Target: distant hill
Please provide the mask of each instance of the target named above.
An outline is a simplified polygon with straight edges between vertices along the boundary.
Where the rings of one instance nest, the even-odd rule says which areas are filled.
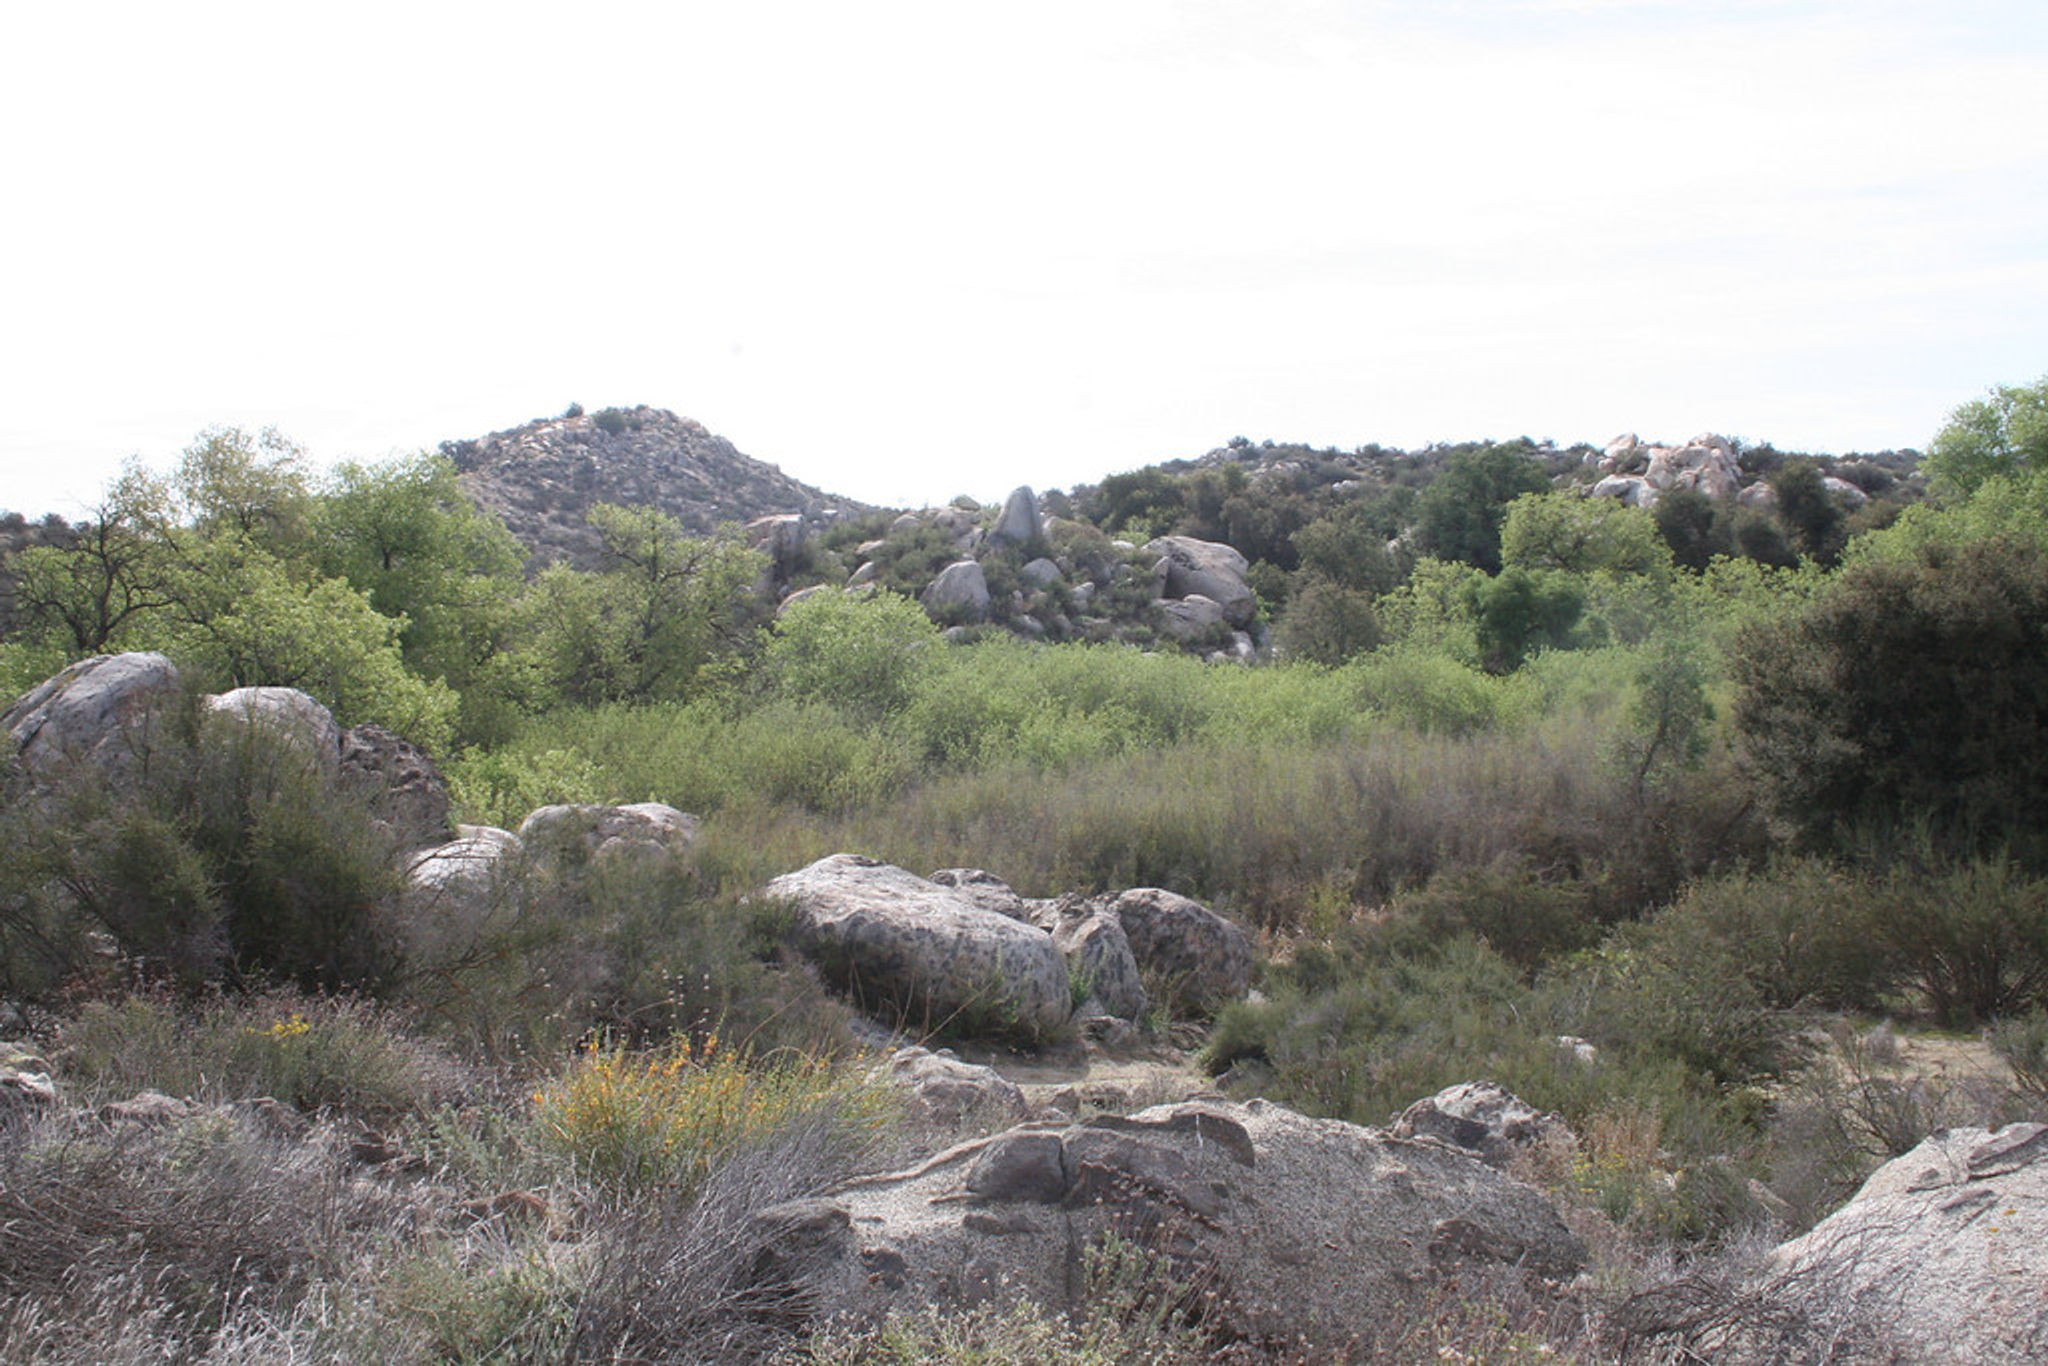
[[[769,514],[801,513],[808,524],[823,525],[871,510],[856,501],[835,496],[783,474],[776,466],[747,456],[697,422],[662,409],[642,406],[539,420],[473,440],[443,441],[441,451],[455,463],[464,486],[479,505],[503,518],[536,567],[560,558],[585,569],[595,564],[600,546],[584,515],[592,504],[651,505],[676,518],[691,533],[704,534],[727,522],[744,523]]]

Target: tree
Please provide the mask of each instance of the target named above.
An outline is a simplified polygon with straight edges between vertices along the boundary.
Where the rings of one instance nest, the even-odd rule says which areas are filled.
[[[1921,466],[1935,491],[1947,497],[1965,497],[1993,476],[2016,476],[2048,468],[2048,376],[2030,386],[1995,386],[1986,397],[1971,400],[1957,407],[1932,442]]]
[[[1769,484],[1776,495],[1777,511],[1781,523],[1796,539],[1799,551],[1824,566],[1833,566],[1839,559],[1847,538],[1843,512],[1826,486],[1825,479],[1818,466],[1808,459],[1790,460],[1770,476]]]
[[[1482,664],[1489,673],[1512,673],[1535,649],[1566,647],[1586,605],[1583,585],[1573,576],[1555,571],[1531,572],[1511,566],[1492,579],[1476,578],[1468,584],[1467,592]]]
[[[1674,488],[1663,491],[1652,512],[1656,526],[1676,565],[1696,573],[1704,571],[1715,556],[1732,554],[1734,545],[1730,520],[1710,497],[1693,488]]]
[[[1504,566],[1585,574],[1604,571],[1619,574],[1668,575],[1672,559],[1658,532],[1656,521],[1648,511],[1625,506],[1613,498],[1590,498],[1573,491],[1524,494],[1508,506],[1501,536],[1501,559]]]
[[[1277,629],[1277,642],[1283,655],[1336,666],[1379,645],[1382,635],[1370,593],[1312,576],[1294,596]]]
[[[168,605],[166,571],[160,551],[145,536],[119,494],[118,484],[116,492],[101,502],[90,520],[76,528],[67,545],[34,545],[12,556],[8,567],[14,578],[14,608],[20,632],[27,637],[57,640],[76,657],[106,651],[131,622]]]
[[[902,711],[941,657],[942,636],[920,605],[910,598],[884,591],[864,600],[826,591],[794,604],[775,621],[761,655],[761,677],[777,696],[801,703],[824,703],[872,724]]]
[[[557,563],[539,576],[524,608],[531,630],[530,645],[542,677],[565,699],[582,703],[682,698],[695,688],[704,669],[720,656],[738,648],[751,629],[740,602],[765,569],[765,557],[746,547],[732,530],[704,538],[684,536],[680,523],[655,509],[598,504],[586,515],[603,543],[605,568],[588,574]]]
[[[1491,574],[1501,569],[1500,536],[1508,505],[1520,494],[1546,492],[1551,485],[1542,467],[1517,443],[1460,449],[1417,500],[1417,534],[1423,552],[1433,557],[1469,563]]]
[[[1750,624],[1739,636],[1734,663],[1737,723],[1750,771],[1774,813],[1813,846],[1839,845],[1921,824],[1951,850],[2024,850],[2032,860],[2048,852],[2038,814],[2048,807],[2048,555],[2037,545],[2000,537],[1982,541],[1925,543],[1903,558],[1861,560],[1845,568],[1795,614]]]

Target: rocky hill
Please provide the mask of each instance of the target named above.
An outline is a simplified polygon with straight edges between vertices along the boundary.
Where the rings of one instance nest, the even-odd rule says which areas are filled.
[[[726,522],[745,523],[769,514],[801,514],[808,525],[825,525],[868,509],[784,475],[776,466],[749,457],[695,421],[661,409],[639,406],[538,420],[477,439],[444,442],[440,450],[454,462],[469,493],[481,506],[499,515],[518,540],[529,549],[533,568],[560,559],[585,569],[595,565],[599,544],[584,515],[592,504],[652,505],[678,519],[689,532],[703,534]]]

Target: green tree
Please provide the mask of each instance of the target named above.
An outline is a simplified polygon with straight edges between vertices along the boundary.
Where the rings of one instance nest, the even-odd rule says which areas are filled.
[[[1730,520],[1715,501],[1696,489],[1672,488],[1661,494],[1652,512],[1657,529],[1676,565],[1696,573],[1704,571],[1715,556],[1733,554],[1734,544]]]
[[[1828,567],[1838,561],[1847,539],[1844,514],[1825,484],[1825,478],[1817,465],[1808,459],[1790,460],[1770,476],[1770,485],[1776,495],[1778,519],[1796,540],[1799,552]]]
[[[707,667],[742,645],[751,630],[743,600],[765,569],[765,559],[728,530],[710,537],[687,537],[677,521],[655,509],[598,504],[586,515],[602,540],[605,568],[590,573],[555,564],[539,576],[523,607],[531,631],[527,647],[543,680],[562,699],[581,703],[685,698],[697,688]]]
[[[2048,852],[2038,818],[2048,801],[2048,557],[2039,546],[2006,538],[1972,542],[1924,544],[1906,558],[1865,560],[1848,566],[1797,612],[1749,624],[1739,635],[1734,662],[1737,728],[1754,778],[1775,814],[1813,846],[1842,845],[1919,823],[1950,849],[2024,849],[2031,860]]]
[[[1555,571],[1534,572],[1511,566],[1492,578],[1477,578],[1468,583],[1467,592],[1482,665],[1495,674],[1513,672],[1535,649],[1567,647],[1586,605],[1583,585],[1576,577]]]
[[[1277,642],[1283,655],[1335,666],[1378,646],[1382,637],[1372,594],[1314,576],[1294,595],[1277,628]]]
[[[1658,532],[1657,522],[1648,511],[1625,506],[1615,499],[1587,497],[1572,491],[1524,494],[1508,505],[1501,535],[1501,559],[1504,566],[1575,573],[1668,574],[1672,559]]]
[[[943,637],[915,600],[888,592],[861,599],[826,591],[793,604],[776,619],[761,653],[761,679],[777,696],[794,702],[828,704],[864,722],[878,722],[903,710],[942,657]]]
[[[1933,440],[1921,466],[1935,492],[1950,497],[1965,497],[1991,477],[2021,475],[2048,468],[2048,376],[2029,386],[1996,386],[1983,398],[1973,399],[1957,407]]]
[[[1417,535],[1422,550],[1430,556],[1469,563],[1491,574],[1501,568],[1500,536],[1508,505],[1520,495],[1547,491],[1551,484],[1541,465],[1530,456],[1526,447],[1511,443],[1463,449],[1452,455],[1442,472],[1417,499]]]

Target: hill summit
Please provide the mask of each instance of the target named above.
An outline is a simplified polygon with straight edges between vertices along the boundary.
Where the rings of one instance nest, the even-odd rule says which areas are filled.
[[[587,415],[574,406],[563,416],[537,420],[478,439],[442,442],[441,451],[454,462],[466,491],[483,508],[498,515],[529,553],[532,567],[563,559],[582,569],[596,564],[600,542],[584,516],[597,503],[653,506],[676,518],[691,534],[703,534],[726,522],[744,523],[769,514],[801,514],[807,522],[827,523],[868,510],[862,504],[835,496],[783,474],[776,466],[748,456],[698,422],[660,408],[607,408]]]

